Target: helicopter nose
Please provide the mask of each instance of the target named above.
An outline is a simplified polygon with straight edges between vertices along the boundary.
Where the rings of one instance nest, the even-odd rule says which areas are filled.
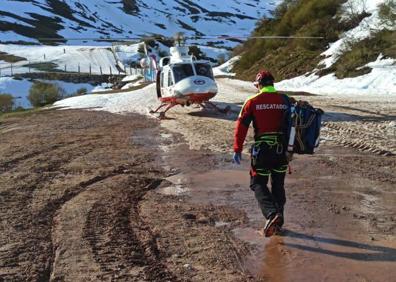
[[[206,93],[217,93],[218,89],[216,84],[214,80],[210,78],[203,76],[193,76],[195,77],[190,77],[185,79],[181,81],[175,85],[175,91],[177,91],[181,93],[189,93],[193,94]]]

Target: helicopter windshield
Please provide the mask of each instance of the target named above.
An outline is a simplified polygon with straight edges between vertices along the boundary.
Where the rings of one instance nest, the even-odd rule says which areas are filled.
[[[191,64],[175,64],[172,69],[173,71],[174,78],[175,82],[176,83],[187,77],[194,76],[194,72]]]
[[[194,65],[197,75],[208,77],[212,79],[213,79],[213,73],[212,69],[210,65],[205,63],[195,63]]]

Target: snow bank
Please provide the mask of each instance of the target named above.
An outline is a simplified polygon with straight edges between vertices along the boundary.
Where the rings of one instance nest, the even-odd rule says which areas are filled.
[[[317,94],[328,95],[359,95],[363,94],[372,95],[396,95],[396,61],[392,59],[384,59],[380,56],[375,62],[368,63],[366,66],[372,68],[372,71],[368,74],[353,78],[337,79],[333,73],[322,77],[313,74],[282,81],[275,86],[280,90],[291,91],[304,91]]]
[[[144,88],[134,91],[122,93],[110,94],[94,94],[75,97],[70,98],[59,101],[54,104],[55,107],[79,109],[84,109],[101,110],[116,113],[132,112],[142,114],[147,114],[150,107],[155,107],[158,103],[154,83]]]
[[[140,74],[135,74],[137,75],[133,75],[125,76],[122,80],[122,82],[129,82],[134,81],[140,78],[142,78],[144,77]]]
[[[92,73],[100,73],[100,68],[101,66],[104,73],[109,73],[111,67],[113,73],[116,73],[116,61],[110,47],[86,46],[34,46],[12,45],[0,45],[0,51],[27,59],[25,60],[14,64],[14,67],[20,66],[29,63],[45,63],[43,62],[58,64],[58,69],[63,70],[66,64],[67,71],[73,71],[77,72],[80,65],[81,72],[89,72],[90,65]]]
[[[237,75],[235,73],[231,73],[231,71],[235,62],[237,62],[240,58],[240,56],[237,56],[232,58],[223,64],[217,67],[213,68],[214,75],[217,76],[233,76]]]
[[[96,94],[74,97],[62,100],[55,103],[54,106],[63,108],[99,110],[107,111],[113,113],[135,113],[148,115],[148,109],[156,108],[160,103],[157,98],[156,93],[155,84],[151,84],[148,86],[141,89],[123,93],[105,94]],[[221,106],[224,104],[230,105],[234,111],[239,111],[240,107],[238,104],[244,101],[247,97],[252,95],[257,91],[251,82],[242,81],[231,79],[222,79],[218,81],[219,93],[211,100],[216,103],[217,103]]]

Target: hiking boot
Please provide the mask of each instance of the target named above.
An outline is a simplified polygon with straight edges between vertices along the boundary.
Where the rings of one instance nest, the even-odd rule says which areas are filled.
[[[264,233],[265,237],[269,237],[273,235],[279,231],[282,223],[283,223],[283,218],[281,214],[278,213],[273,216],[270,217],[267,221],[264,227]]]
[[[284,217],[282,212],[281,215],[280,213],[281,219],[279,225],[280,230],[283,226],[284,224]]]

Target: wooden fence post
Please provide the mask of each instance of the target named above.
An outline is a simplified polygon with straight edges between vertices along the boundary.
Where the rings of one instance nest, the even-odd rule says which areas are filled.
[[[103,75],[102,68],[100,65],[100,74]]]
[[[78,72],[80,75],[80,64],[78,64]]]
[[[89,75],[91,76],[92,75],[92,71],[91,64],[89,64]]]
[[[13,64],[11,62],[11,76],[13,76]]]
[[[65,63],[64,67],[64,71],[67,72],[67,65]]]
[[[110,71],[110,75],[112,75],[112,70],[110,65],[109,69]]]

